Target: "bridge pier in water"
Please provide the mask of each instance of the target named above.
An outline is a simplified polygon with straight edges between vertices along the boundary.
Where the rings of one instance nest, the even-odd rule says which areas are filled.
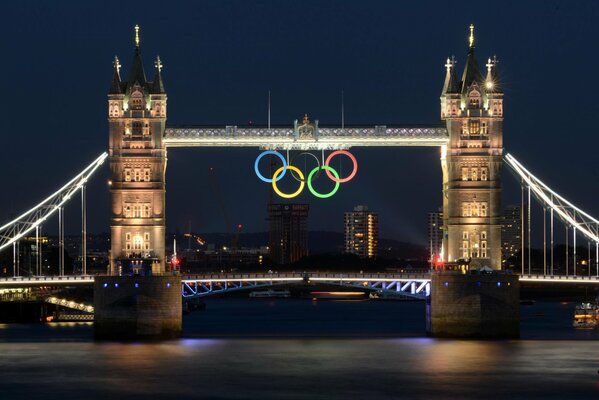
[[[519,338],[519,298],[520,289],[518,276],[501,272],[466,274],[455,271],[435,272],[431,274],[431,295],[427,305],[427,334],[434,337],[457,338]]]
[[[95,339],[100,340],[149,340],[172,339],[180,337],[182,329],[182,309],[181,280],[180,276],[170,275],[160,275],[158,276],[109,276],[97,277],[94,282],[94,319]]]

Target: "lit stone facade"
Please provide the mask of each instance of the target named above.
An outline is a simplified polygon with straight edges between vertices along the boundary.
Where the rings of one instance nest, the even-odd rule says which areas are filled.
[[[469,50],[461,81],[457,79],[454,59],[448,59],[446,66],[447,71],[441,99],[441,117],[446,123],[449,135],[449,144],[442,148],[441,160],[443,173],[443,222],[444,226],[443,257],[445,262],[452,262],[461,259],[471,259],[471,267],[487,266],[496,269],[501,269],[501,230],[502,220],[501,197],[501,173],[503,146],[503,95],[496,73],[496,60],[488,59],[486,77],[480,74],[474,52],[474,33],[471,25]]]
[[[113,79],[108,98],[109,148],[111,175],[111,192],[112,196],[110,274],[128,274],[138,272],[144,274],[151,272],[155,274],[165,272],[165,187],[166,149],[162,142],[166,121],[167,99],[161,76],[161,63],[158,57],[155,63],[155,75],[153,81],[147,81],[142,63],[139,42],[138,29],[136,26],[136,39],[134,56],[128,81],[121,81],[119,60],[115,58]]]

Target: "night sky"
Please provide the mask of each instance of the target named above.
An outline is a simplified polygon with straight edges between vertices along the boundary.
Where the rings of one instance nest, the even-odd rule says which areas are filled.
[[[505,91],[505,148],[544,181],[592,215],[599,216],[599,163],[596,157],[599,140],[599,4],[595,1],[426,2],[372,1],[244,1],[147,2],[8,2],[0,15],[2,98],[0,165],[4,189],[0,198],[0,223],[27,209],[63,184],[108,147],[107,98],[114,54],[120,56],[123,77],[127,77],[133,53],[133,25],[141,25],[141,48],[148,78],[153,79],[153,59],[159,54],[164,64],[163,76],[168,96],[168,125],[185,124],[228,125],[267,124],[267,90],[272,92],[272,124],[289,125],[307,113],[323,125],[340,124],[340,92],[344,89],[346,124],[439,124],[439,100],[447,56],[456,55],[460,75],[466,57],[468,24],[476,24],[476,53],[482,69],[488,56],[498,55],[501,82]],[[438,148],[401,148],[387,149],[353,149],[361,166],[356,179],[342,185],[336,197],[318,201],[306,191],[296,201],[311,202],[310,229],[342,231],[343,212],[361,203],[380,213],[381,237],[425,243],[427,214],[441,205],[441,174]],[[245,232],[264,231],[269,186],[256,179],[252,166],[259,149],[170,149],[167,176],[167,229],[186,231],[189,219],[195,232],[210,232],[226,230],[216,195],[208,179],[208,167],[216,168],[230,223],[243,223]],[[89,232],[109,231],[108,167],[89,186]],[[519,202],[519,190],[509,171],[504,170],[504,204]],[[67,231],[75,234],[79,228],[79,209],[75,204],[69,207]]]

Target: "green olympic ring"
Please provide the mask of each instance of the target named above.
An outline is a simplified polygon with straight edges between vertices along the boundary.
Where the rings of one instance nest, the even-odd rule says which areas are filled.
[[[325,165],[319,167],[315,167],[308,175],[307,182],[308,188],[313,195],[319,198],[328,198],[334,195],[338,190],[340,186],[339,175],[336,170],[329,166]],[[334,188],[328,193],[324,194],[319,193],[314,189],[312,185],[312,181],[313,175],[321,169],[327,171],[333,174],[336,179]]]

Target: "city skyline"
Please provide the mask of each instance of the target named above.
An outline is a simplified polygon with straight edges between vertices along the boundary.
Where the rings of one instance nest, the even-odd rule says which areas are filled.
[[[582,208],[596,215],[595,187],[583,192],[576,188],[597,176],[597,167],[589,163],[595,138],[584,124],[596,107],[586,90],[576,103],[560,102],[562,114],[551,110],[555,105],[542,82],[548,82],[568,65],[567,60],[590,44],[595,29],[585,15],[593,5],[567,9],[539,5],[535,10],[547,18],[523,24],[532,15],[532,6],[504,5],[522,11],[509,33],[483,12],[467,11],[451,24],[439,42],[431,39],[440,29],[425,32],[410,24],[407,16],[419,12],[419,6],[389,6],[392,15],[407,22],[392,38],[383,40],[381,36],[389,31],[372,23],[384,10],[369,7],[364,24],[370,35],[367,43],[362,42],[359,35],[345,27],[363,7],[355,2],[342,7],[333,2],[306,8],[283,5],[270,7],[261,17],[283,33],[304,21],[316,33],[294,36],[294,45],[273,37],[251,18],[256,11],[236,4],[222,11],[205,4],[191,9],[189,18],[207,18],[214,15],[253,33],[254,41],[234,30],[221,33],[226,54],[215,48],[210,24],[185,28],[173,24],[177,34],[191,28],[188,36],[169,33],[144,11],[131,18],[121,17],[111,32],[96,23],[59,27],[39,16],[63,11],[74,14],[87,12],[86,8],[10,9],[18,23],[30,12],[35,23],[21,34],[28,47],[36,49],[34,58],[14,41],[6,44],[7,59],[24,61],[6,64],[7,74],[14,78],[7,85],[16,98],[7,105],[8,117],[3,123],[3,131],[20,134],[7,134],[0,162],[13,186],[10,197],[3,199],[1,219],[6,220],[54,190],[106,147],[106,94],[110,83],[112,56],[120,56],[126,76],[129,72],[133,41],[132,28],[135,23],[141,24],[141,47],[146,70],[151,72],[154,56],[159,53],[165,65],[163,75],[169,98],[169,119],[167,123],[235,124],[267,123],[267,92],[271,91],[273,124],[290,126],[306,112],[322,124],[340,124],[340,93],[344,90],[346,123],[439,123],[438,110],[446,57],[455,54],[460,68],[465,64],[467,25],[472,22],[477,25],[479,63],[496,53],[500,56],[500,75],[506,94],[505,147]],[[333,199],[310,201],[314,222],[309,225],[315,230],[340,230],[339,214],[356,204],[367,203],[385,215],[380,236],[426,244],[426,214],[438,207],[441,185],[439,154],[433,149],[355,149],[361,168],[355,180],[343,186]],[[197,231],[226,231],[209,185],[208,168],[213,166],[218,170],[227,209],[235,223],[242,223],[247,231],[266,231],[266,205],[269,192],[254,178],[251,166],[257,152],[250,150],[173,149],[169,154],[167,197],[167,228],[184,230],[190,220]],[[105,183],[109,172],[105,168],[88,189],[98,212],[89,216],[89,232],[108,231],[108,192]],[[575,149],[580,156],[564,165],[529,150],[542,141],[549,154],[574,151],[574,145],[560,138],[561,130],[576,130],[590,145]],[[523,59],[516,56],[530,45],[540,27],[533,24],[559,24],[559,34],[550,37],[551,46],[533,46],[539,56]],[[45,105],[37,111],[45,124],[25,118],[23,106],[32,94]],[[322,44],[314,39],[322,36],[321,20],[327,16],[336,16],[330,23],[344,28]],[[516,203],[519,193],[508,172],[504,171],[505,204]],[[311,54],[321,60],[319,69],[307,63],[296,63]],[[26,162],[10,149],[26,146],[30,154]],[[42,50],[45,41],[54,39],[57,45],[51,54]],[[298,17],[282,23],[273,16],[287,13]],[[265,60],[274,60],[277,67],[288,66],[285,73],[274,67],[265,68]],[[230,66],[237,56],[246,61],[243,68]],[[67,221],[75,221],[79,211],[67,211]],[[350,63],[339,64],[349,54],[359,55]],[[569,113],[569,107],[590,108],[585,112]],[[67,231],[77,232],[79,223],[67,224]],[[49,74],[53,79],[26,79]],[[576,66],[583,73],[590,63]],[[329,51],[337,44],[341,53]],[[48,36],[39,35],[51,26]],[[395,35],[410,32],[406,39]],[[270,52],[260,52],[275,43]],[[566,116],[582,114],[574,120]],[[382,180],[383,169],[389,174]]]

